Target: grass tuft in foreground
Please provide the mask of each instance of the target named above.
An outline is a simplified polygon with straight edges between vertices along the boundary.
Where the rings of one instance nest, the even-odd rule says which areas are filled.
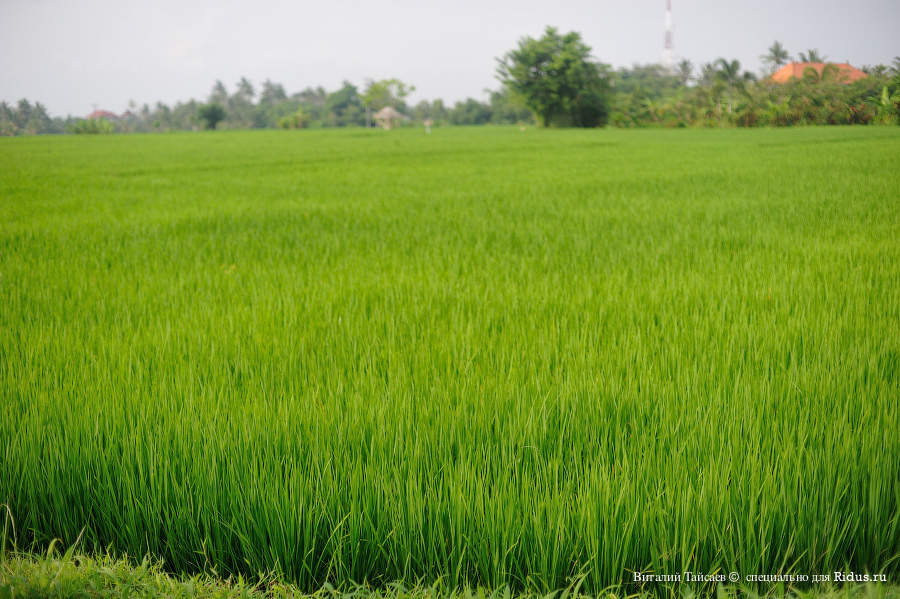
[[[512,593],[508,587],[493,591],[482,588],[447,589],[440,585],[407,587],[399,583],[375,589],[358,586],[339,590],[328,584],[316,592],[304,592],[271,576],[260,576],[252,583],[239,576],[225,579],[206,574],[176,576],[166,572],[161,563],[147,558],[137,563],[124,558],[116,559],[108,555],[90,556],[67,553],[61,556],[51,550],[43,555],[19,553],[11,554],[0,560],[0,599],[82,599],[86,598],[175,599],[404,599],[590,599],[577,586],[543,595],[531,593]],[[851,584],[842,587],[828,586],[812,591],[799,591],[791,588],[775,587],[765,593],[728,585],[718,587],[715,594],[719,599],[777,599],[786,598],[807,599],[900,599],[900,586]],[[622,597],[682,597],[687,599],[696,595],[694,588],[661,587]],[[607,599],[617,599],[614,593],[605,593],[598,596]]]

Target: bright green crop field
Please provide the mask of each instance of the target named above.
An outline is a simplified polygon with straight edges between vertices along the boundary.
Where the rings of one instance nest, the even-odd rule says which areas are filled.
[[[0,500],[13,513],[18,547],[42,548],[55,539],[85,551],[160,557],[171,572],[270,573],[310,591],[325,585],[444,584],[547,592],[580,581],[582,592],[633,588],[633,571],[760,574],[883,573],[895,585],[900,574],[900,128],[806,128],[789,130],[575,131],[484,127],[468,129],[227,132],[116,136],[0,139]]]

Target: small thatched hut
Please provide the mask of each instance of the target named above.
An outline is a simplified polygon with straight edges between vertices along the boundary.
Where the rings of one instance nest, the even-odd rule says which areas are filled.
[[[385,129],[391,129],[401,121],[409,118],[400,113],[391,106],[386,106],[373,115],[374,119],[378,125]]]

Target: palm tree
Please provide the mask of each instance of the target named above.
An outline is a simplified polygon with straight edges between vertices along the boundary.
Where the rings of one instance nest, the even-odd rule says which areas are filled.
[[[827,58],[819,53],[818,49],[811,49],[806,52],[800,52],[798,56],[800,62],[820,63],[824,63]]]
[[[815,84],[825,82],[836,81],[840,79],[840,71],[837,65],[831,64],[825,64],[820,73],[815,67],[808,66],[803,70],[802,79],[808,83]]]
[[[838,66],[834,64],[825,64],[822,71],[820,75],[820,81],[826,82],[827,81],[837,81],[841,79],[841,75],[840,70]]]
[[[775,41],[765,54],[760,57],[764,63],[768,65],[770,72],[773,72],[785,64],[790,61],[790,56],[787,50],[779,41]]]
[[[741,63],[737,59],[729,61],[723,58],[719,58],[715,64],[717,68],[716,78],[734,88],[742,89],[746,83],[754,80],[755,78],[753,74],[747,71],[741,72]]]
[[[860,68],[865,74],[879,78],[886,76],[889,72],[890,68],[886,65],[880,64],[875,65],[866,65]]]
[[[729,61],[723,58],[719,58],[715,64],[717,68],[716,75],[716,79],[721,83],[728,87],[746,95],[746,84],[756,79],[753,74],[747,71],[741,71],[741,63],[736,59]],[[732,112],[732,102],[729,100],[729,112]]]
[[[700,68],[700,74],[698,78],[699,83],[704,86],[711,86],[716,80],[716,67],[714,63],[703,63]]]

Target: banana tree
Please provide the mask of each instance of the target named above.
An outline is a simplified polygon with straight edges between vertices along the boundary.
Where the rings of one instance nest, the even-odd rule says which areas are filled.
[[[878,121],[883,124],[896,124],[900,123],[900,90],[891,94],[887,86],[883,86],[878,107]]]

